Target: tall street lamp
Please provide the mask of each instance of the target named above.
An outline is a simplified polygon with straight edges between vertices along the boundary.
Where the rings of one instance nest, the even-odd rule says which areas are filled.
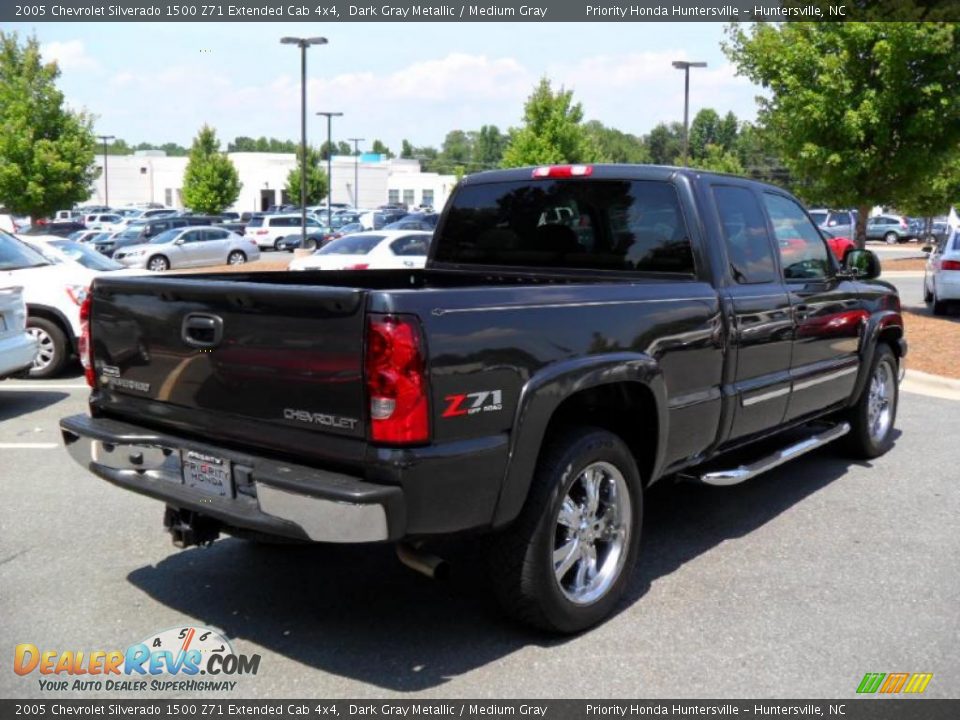
[[[327,119],[327,148],[328,152],[327,165],[327,171],[328,191],[327,195],[328,213],[328,221],[327,226],[329,229],[332,225],[332,157],[333,153],[331,129],[332,129],[332,117],[336,116],[339,117],[344,114],[340,112],[321,111],[316,113],[319,116],[325,116]]]
[[[306,49],[312,45],[325,45],[328,41],[323,37],[302,38],[292,37],[284,37],[279,41],[283,44],[296,45],[301,49],[301,161],[300,165],[301,183],[301,246],[306,248],[306,183],[307,165],[306,142]]]
[[[684,70],[685,74],[684,118],[683,166],[687,166],[689,158],[688,152],[689,148],[689,97],[690,67],[701,68],[708,66],[706,62],[677,61],[673,61],[672,65],[675,68]]]
[[[104,135],[98,135],[97,137],[102,141],[103,145],[104,175],[104,205],[109,208],[108,174],[107,147],[108,141],[114,140],[116,136]]]
[[[348,138],[348,140],[354,143],[355,169],[354,196],[354,204],[359,209],[358,175],[359,152],[358,145],[359,142],[365,141],[365,138]]]

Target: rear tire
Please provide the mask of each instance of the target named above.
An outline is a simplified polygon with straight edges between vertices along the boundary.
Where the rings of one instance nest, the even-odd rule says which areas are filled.
[[[245,264],[247,260],[246,254],[239,250],[229,253],[227,260],[227,265],[236,265]]]
[[[273,246],[275,251],[281,251],[283,238],[282,237],[276,239]]]
[[[871,459],[884,454],[892,447],[899,393],[897,380],[898,362],[890,346],[881,342],[876,346],[867,381],[856,404],[847,412],[846,418],[852,429],[844,439],[848,453],[859,459]]]
[[[927,288],[926,281],[926,277],[924,280],[923,299],[926,304],[932,303],[934,299],[934,294]]]
[[[936,316],[942,316],[947,314],[947,302],[938,300],[934,294],[932,301],[932,314]]]
[[[38,340],[39,346],[32,366],[26,373],[27,377],[37,379],[44,379],[56,376],[63,368],[70,354],[70,348],[66,334],[57,323],[42,317],[28,317],[27,326],[27,332]]]
[[[496,594],[505,611],[519,621],[555,633],[576,633],[599,623],[613,611],[625,592],[639,552],[642,509],[642,482],[632,454],[620,438],[604,429],[585,427],[562,431],[549,442],[540,458],[524,508],[511,526],[491,537],[487,556],[490,578]]]
[[[899,237],[896,233],[891,231],[884,235],[884,241],[888,244],[894,245],[899,243]]]

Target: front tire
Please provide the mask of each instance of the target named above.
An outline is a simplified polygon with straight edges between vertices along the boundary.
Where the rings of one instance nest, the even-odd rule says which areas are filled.
[[[885,453],[893,446],[893,434],[898,404],[899,390],[897,380],[898,362],[890,346],[885,343],[879,343],[876,347],[870,367],[868,379],[856,404],[848,411],[847,418],[851,425],[851,431],[846,437],[846,445],[851,455],[860,459],[872,459]]]
[[[598,428],[575,428],[560,433],[549,442],[538,463],[525,506],[512,526],[492,537],[488,554],[490,577],[500,603],[508,614],[524,623],[556,633],[576,633],[597,624],[612,612],[624,594],[639,552],[642,510],[642,489],[640,476],[631,452],[617,435]]]
[[[163,256],[154,256],[149,259],[147,265],[147,269],[156,272],[164,272],[170,269],[170,265],[169,260]]]
[[[57,323],[42,317],[28,317],[26,332],[38,340],[38,350],[31,367],[27,372],[28,378],[44,379],[56,376],[63,368],[69,356],[70,349],[67,336]]]

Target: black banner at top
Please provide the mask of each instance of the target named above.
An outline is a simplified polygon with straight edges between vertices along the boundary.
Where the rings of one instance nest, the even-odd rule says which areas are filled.
[[[833,0],[532,0],[528,3],[509,2],[452,2],[448,0],[393,0],[389,2],[341,2],[337,0],[227,0],[25,0],[0,5],[0,22],[324,22],[483,22],[492,21],[525,22],[622,22],[689,21],[693,22],[874,21],[960,21],[960,0]]]

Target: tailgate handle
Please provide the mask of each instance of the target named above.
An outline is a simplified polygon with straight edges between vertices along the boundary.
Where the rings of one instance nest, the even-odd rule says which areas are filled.
[[[223,319],[215,315],[202,313],[190,313],[183,320],[181,336],[184,342],[190,346],[200,348],[211,348],[217,346],[221,342],[223,334]]]

